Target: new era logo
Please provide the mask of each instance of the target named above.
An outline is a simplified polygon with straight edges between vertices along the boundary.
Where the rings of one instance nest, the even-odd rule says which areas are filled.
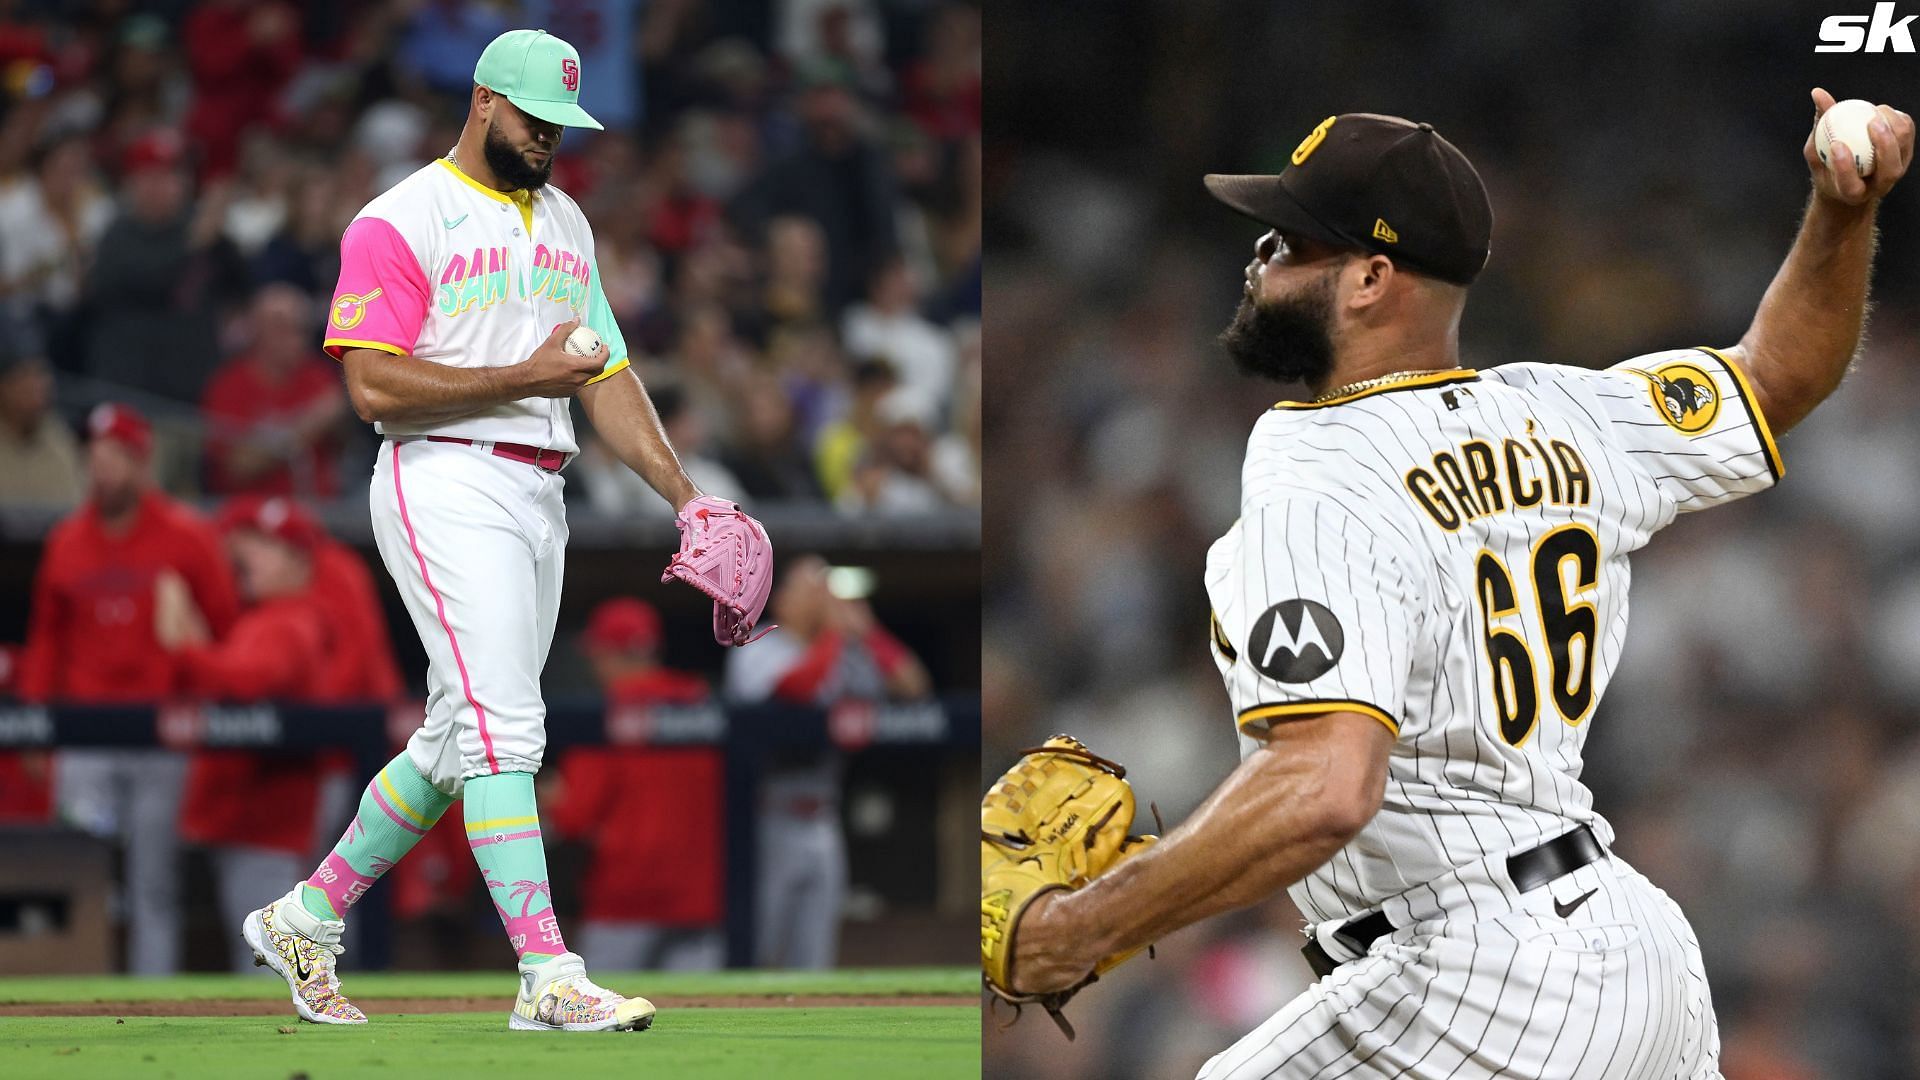
[[[1382,219],[1377,219],[1371,235],[1389,244],[1398,242],[1398,233]]]
[[[1918,16],[1911,15],[1895,20],[1896,4],[1891,0],[1875,3],[1872,15],[1836,15],[1823,18],[1820,27],[1820,43],[1815,48],[1815,52],[1915,53],[1915,46],[1910,26]]]

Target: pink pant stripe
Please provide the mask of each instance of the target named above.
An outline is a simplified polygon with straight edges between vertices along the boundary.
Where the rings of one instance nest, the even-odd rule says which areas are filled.
[[[492,844],[504,843],[524,839],[538,839],[542,835],[538,829],[534,829],[517,833],[486,836],[470,840],[470,848],[477,849]]]
[[[441,596],[433,586],[408,513],[401,481],[401,442],[395,440],[391,445],[396,494],[399,509],[409,540],[410,547],[415,555],[424,583],[435,601],[439,620],[449,639],[462,682],[465,698],[476,713],[480,735],[490,772],[497,775],[500,771],[488,731],[485,711],[473,695],[469,676],[455,635],[447,618]]]
[[[369,786],[369,790],[380,809],[394,822],[404,829],[417,835],[425,836],[425,831],[407,820],[393,808],[389,804],[378,788],[378,778]]]

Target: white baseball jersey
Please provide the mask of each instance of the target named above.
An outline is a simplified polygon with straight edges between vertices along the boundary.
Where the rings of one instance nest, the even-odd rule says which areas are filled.
[[[530,397],[436,424],[384,423],[369,495],[376,543],[428,653],[428,708],[424,724],[408,741],[413,761],[440,789],[456,796],[474,775],[537,770],[545,757],[545,707],[540,685],[557,618],[568,533],[560,473],[491,454],[493,443],[513,443],[570,453],[577,449],[567,398]],[[557,189],[503,193],[486,188],[444,158],[424,167],[366,205],[343,234],[341,275],[330,310],[324,348],[338,359],[346,349],[369,348],[455,367],[500,367],[524,362],[559,323],[581,316],[611,350],[602,379],[628,364],[626,348],[595,273],[593,234],[577,205]],[[429,442],[425,434],[471,439],[474,445]]]
[[[1447,1025],[1522,1010],[1504,1032],[1514,1075],[1638,1076],[1641,1063],[1690,1078],[1718,1055],[1697,947],[1679,910],[1617,858],[1570,873],[1556,889],[1592,888],[1594,900],[1559,903],[1546,889],[1518,897],[1504,878],[1504,857],[1586,825],[1609,847],[1613,834],[1579,779],[1589,722],[1623,650],[1631,555],[1679,513],[1714,506],[1773,485],[1782,471],[1777,451],[1738,368],[1710,349],[1647,355],[1603,371],[1535,363],[1401,378],[1321,404],[1281,403],[1260,419],[1248,443],[1239,520],[1210,550],[1205,578],[1213,610],[1212,647],[1248,754],[1268,725],[1299,715],[1346,709],[1379,719],[1394,735],[1381,811],[1346,847],[1289,892],[1314,924],[1381,909],[1395,926],[1424,932],[1381,939],[1366,962],[1346,965],[1210,1065],[1204,1076],[1296,1075],[1284,1065],[1358,1063],[1357,1039],[1405,1000],[1453,1004],[1420,1021],[1434,1037],[1423,1056],[1407,1009],[1405,1043],[1372,1063],[1424,1075],[1488,1076],[1486,1068],[1449,1073],[1446,1062],[1502,1060],[1466,1033],[1448,1050]],[[1616,1040],[1642,1040],[1627,1057],[1554,1058],[1581,1048],[1545,1040],[1576,1005],[1620,1018]],[[1521,941],[1565,932],[1583,903],[1587,918],[1636,923],[1636,937],[1575,930],[1574,949],[1527,951]],[[1543,1022],[1529,1027],[1524,1002],[1500,1004],[1510,986],[1524,987]],[[1631,1001],[1613,994],[1637,954],[1643,969]],[[1488,919],[1521,919],[1487,940],[1472,925]],[[1474,972],[1489,939],[1510,953]],[[1650,953],[1630,950],[1659,950],[1660,980],[1645,977]]]
[[[559,324],[577,317],[597,332],[609,350],[608,365],[595,382],[629,364],[624,339],[612,317],[596,271],[593,233],[578,205],[552,185],[535,192],[501,193],[478,183],[447,159],[438,159],[403,180],[364,207],[342,235],[342,273],[331,305],[324,348],[337,359],[349,348],[370,348],[456,367],[500,367],[524,362]],[[389,436],[445,435],[571,452],[577,450],[567,398],[530,397],[436,424],[382,423],[376,429]]]
[[[1410,378],[1320,405],[1283,403],[1262,416],[1251,436],[1242,479],[1242,517],[1209,551],[1206,582],[1214,614],[1213,649],[1249,753],[1258,743],[1244,734],[1299,713],[1344,708],[1375,716],[1396,735],[1380,815],[1348,846],[1291,892],[1301,911],[1314,921],[1351,915],[1485,854],[1527,848],[1586,823],[1607,843],[1611,833],[1579,779],[1587,724],[1621,654],[1627,620],[1628,558],[1680,512],[1712,506],[1770,486],[1779,474],[1778,456],[1735,368],[1714,353],[1692,349],[1644,356],[1604,371],[1534,363]]]

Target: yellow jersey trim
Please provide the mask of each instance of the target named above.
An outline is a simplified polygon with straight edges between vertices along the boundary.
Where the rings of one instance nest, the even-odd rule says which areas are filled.
[[[630,358],[624,357],[599,374],[588,380],[585,385],[592,385],[609,377],[630,366]]]
[[[1306,701],[1256,706],[1240,712],[1236,722],[1243,732],[1249,724],[1270,719],[1324,714],[1335,712],[1353,712],[1368,716],[1381,722],[1397,738],[1400,730],[1397,721],[1382,709],[1368,703],[1349,700],[1329,700],[1325,701]]]
[[[466,827],[469,834],[484,832],[496,829],[538,824],[538,816],[523,816],[525,817],[504,818],[468,823]]]
[[[1757,399],[1745,374],[1737,363],[1723,353],[1710,347],[1701,346],[1695,348],[1720,360],[1732,375],[1740,396],[1761,438],[1767,462],[1776,482],[1784,476],[1784,463],[1768,424],[1757,403]]]
[[[1281,401],[1271,407],[1275,410],[1301,410],[1323,408],[1342,404],[1379,394],[1451,384],[1478,381],[1481,375],[1476,371],[1460,372],[1437,372],[1431,375],[1407,378],[1385,385],[1365,389],[1321,402],[1311,402]]]
[[[491,199],[514,206],[519,209],[530,238],[532,230],[532,195],[523,190],[505,193],[495,190],[476,180],[459,168],[457,164],[443,157],[436,160],[462,182]]]
[[[388,343],[365,340],[334,338],[323,339],[323,350],[330,347],[351,348],[367,348],[381,351],[396,355],[406,355],[406,350]]]

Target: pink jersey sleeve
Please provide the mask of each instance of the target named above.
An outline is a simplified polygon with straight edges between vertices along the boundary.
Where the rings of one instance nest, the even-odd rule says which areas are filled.
[[[340,277],[330,307],[323,349],[337,361],[348,348],[372,348],[396,354],[411,354],[427,313],[429,288],[419,262],[403,237],[389,221],[365,216],[352,222],[342,236]]]

